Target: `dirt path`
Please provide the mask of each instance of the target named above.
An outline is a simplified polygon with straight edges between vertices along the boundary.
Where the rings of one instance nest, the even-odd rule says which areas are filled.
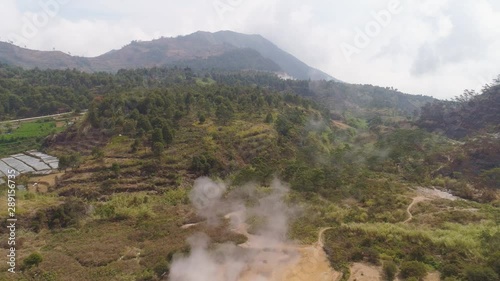
[[[411,208],[416,204],[420,202],[422,202],[426,200],[429,200],[429,198],[422,196],[417,196],[413,198],[413,200],[409,206],[408,206],[406,211],[409,217],[402,223],[407,223],[413,219],[413,216],[411,212]]]
[[[325,247],[324,246],[324,233],[328,230],[332,229],[332,227],[324,227],[326,228],[321,228],[318,233],[318,237],[317,246],[321,248]]]
[[[427,200],[444,199],[452,201],[459,199],[459,198],[453,195],[448,192],[439,190],[435,188],[429,188],[419,187],[415,189],[412,190],[416,191],[417,195],[416,196],[412,198],[412,201],[406,210],[408,217],[403,223],[407,223],[411,221],[413,219],[413,215],[411,212],[412,207],[417,204],[419,203]]]
[[[351,274],[348,280],[349,281],[365,281],[382,280],[382,269],[380,266],[376,266],[370,265],[363,263],[353,263],[350,268],[350,274]]]
[[[342,276],[342,274],[333,270],[330,265],[329,261],[323,249],[324,245],[324,233],[332,227],[324,227],[318,233],[318,240],[313,246],[297,247],[300,254],[300,259],[297,264],[291,265],[287,269],[286,273],[282,279],[273,279],[277,280],[304,281],[314,280],[323,281],[332,281],[339,280]]]

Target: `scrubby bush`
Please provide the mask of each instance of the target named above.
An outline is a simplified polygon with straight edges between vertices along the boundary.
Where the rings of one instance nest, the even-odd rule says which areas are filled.
[[[170,264],[167,260],[163,258],[155,265],[154,270],[155,274],[159,277],[161,277],[165,274],[168,274],[170,270]]]
[[[78,199],[67,199],[63,204],[47,209],[37,211],[31,222],[31,226],[33,230],[37,232],[44,228],[55,229],[59,228],[63,228],[75,226],[79,224],[81,218],[85,215],[87,211],[86,204],[82,201]]]
[[[499,275],[500,275],[500,250],[498,250],[493,254],[491,255],[488,261],[488,265]]]
[[[104,219],[108,219],[114,217],[116,213],[115,208],[114,206],[107,204],[105,205],[101,205],[96,208],[95,212],[100,218]]]
[[[398,270],[397,265],[392,261],[388,261],[384,263],[383,268],[384,278],[389,281],[393,281],[394,280]]]
[[[466,280],[471,281],[498,281],[499,279],[499,275],[492,269],[488,267],[479,267],[471,266],[466,269],[465,273],[466,277]]]
[[[417,280],[421,280],[427,275],[427,271],[426,267],[423,263],[416,261],[407,261],[402,263],[401,268],[401,277],[405,278],[407,280],[411,280],[408,278],[414,278]]]
[[[442,278],[451,277],[455,277],[461,274],[461,269],[458,265],[449,263],[448,264],[444,264],[441,268],[440,270]]]
[[[23,266],[28,269],[34,266],[38,266],[43,260],[43,258],[41,254],[37,253],[33,253],[31,254],[23,260]]]
[[[379,254],[375,249],[371,248],[367,248],[365,249],[364,250],[364,255],[369,263],[376,265],[379,265]]]

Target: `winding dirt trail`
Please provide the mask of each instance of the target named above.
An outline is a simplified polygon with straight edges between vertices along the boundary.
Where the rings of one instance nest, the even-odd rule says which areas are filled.
[[[422,202],[426,200],[429,200],[429,198],[422,196],[417,196],[413,198],[413,200],[409,206],[408,206],[406,211],[408,215],[408,218],[402,223],[407,223],[411,221],[413,218],[413,216],[411,212],[411,208],[416,204]]]
[[[459,199],[459,198],[453,195],[448,192],[439,190],[435,188],[429,188],[419,187],[413,190],[418,194],[412,198],[412,201],[406,210],[408,217],[403,223],[408,223],[413,219],[413,215],[411,211],[412,207],[417,204],[424,201],[430,200],[430,201],[438,199],[444,199],[452,201]]]
[[[324,246],[324,233],[328,230],[332,229],[332,227],[324,227],[326,228],[321,228],[319,232],[318,233],[318,238],[317,245],[321,248],[325,247]]]
[[[286,271],[286,273],[282,279],[272,279],[278,281],[286,280],[295,281],[307,281],[311,280],[326,281],[334,281],[339,280],[342,276],[342,274],[333,270],[330,265],[329,261],[323,249],[324,245],[324,233],[332,227],[324,227],[318,233],[318,240],[313,246],[297,246],[297,249],[300,254],[300,259],[296,264],[290,265]]]

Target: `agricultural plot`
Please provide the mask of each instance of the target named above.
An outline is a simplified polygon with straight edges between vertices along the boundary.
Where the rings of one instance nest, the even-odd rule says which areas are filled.
[[[11,167],[1,160],[0,161],[0,170],[3,175],[8,175],[8,171],[12,169],[12,167]]]
[[[6,158],[0,159],[0,184],[6,183],[2,178],[9,174],[8,171],[11,170],[16,170],[16,176],[26,173],[40,175],[50,174],[58,169],[59,164],[59,160],[55,157],[48,155],[35,151],[30,151],[23,154],[16,154]]]
[[[49,135],[64,131],[67,128],[68,124],[74,124],[74,121],[70,121],[68,120],[74,120],[67,117],[62,117],[60,118],[49,118],[32,121],[27,121],[4,123],[0,123],[0,157],[5,157],[17,153],[22,153],[25,151],[33,149],[39,149],[44,139]]]
[[[6,182],[2,179],[7,175],[8,175],[8,171],[12,168],[11,167],[7,165],[7,164],[0,160],[0,184],[4,184]],[[16,176],[20,174],[18,173],[16,173]]]
[[[26,155],[33,157],[38,158],[46,164],[52,169],[58,169],[59,165],[59,161],[56,157],[45,154],[37,151],[32,150],[27,152],[26,151]]]
[[[19,155],[13,155],[12,157],[25,163],[29,166],[33,168],[34,170],[39,171],[47,170],[51,170],[51,167],[42,161],[42,159],[35,158],[27,155],[21,154],[17,154]]]
[[[11,133],[3,136],[5,140],[20,138],[24,138],[43,137],[48,135],[59,130],[56,127],[56,123],[52,121],[46,121],[48,122],[40,121],[35,122],[25,123],[20,124],[20,126]]]
[[[11,157],[6,157],[8,158],[3,158],[2,161],[13,169],[21,173],[26,173],[35,171],[35,170],[21,161]]]

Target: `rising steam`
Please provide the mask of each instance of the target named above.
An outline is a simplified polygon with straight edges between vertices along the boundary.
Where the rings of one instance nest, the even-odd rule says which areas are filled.
[[[262,190],[250,185],[244,186],[226,194],[227,189],[225,183],[215,182],[208,178],[201,178],[195,181],[194,187],[190,195],[190,200],[200,216],[206,218],[209,224],[219,224],[223,218],[228,219],[231,230],[247,236],[248,241],[241,245],[228,243],[209,248],[209,238],[204,234],[200,234],[190,237],[188,241],[191,247],[190,255],[174,258],[171,268],[169,281],[236,281],[240,280],[259,281],[269,281],[275,279],[281,268],[292,265],[297,262],[299,254],[294,248],[285,245],[291,245],[287,238],[289,219],[296,211],[285,203],[289,188],[277,180],[273,181],[270,189]],[[249,218],[260,223],[252,225],[252,234],[248,234],[249,229],[248,222]]]

